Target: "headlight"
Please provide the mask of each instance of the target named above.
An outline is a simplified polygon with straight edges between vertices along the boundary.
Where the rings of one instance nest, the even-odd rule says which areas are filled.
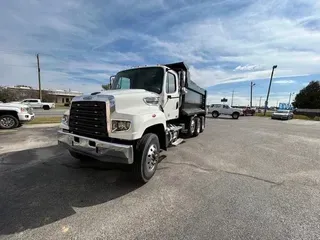
[[[69,123],[69,115],[65,114],[64,114],[61,120],[61,124],[62,122],[63,124],[68,125]]]
[[[131,126],[131,122],[127,120],[112,120],[112,132],[121,131],[127,131],[129,130]]]
[[[20,108],[21,112],[27,112],[27,109],[22,107],[21,106],[21,110]]]

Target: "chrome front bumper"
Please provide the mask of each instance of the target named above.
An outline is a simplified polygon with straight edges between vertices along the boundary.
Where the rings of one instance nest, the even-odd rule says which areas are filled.
[[[68,149],[78,153],[83,154],[87,156],[103,162],[121,163],[128,164],[133,164],[133,146],[131,145],[118,144],[107,142],[102,141],[94,139],[73,134],[59,130],[58,133],[58,144]]]

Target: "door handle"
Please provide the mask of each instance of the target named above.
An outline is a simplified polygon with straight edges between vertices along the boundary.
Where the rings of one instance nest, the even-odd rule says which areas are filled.
[[[178,109],[178,101],[176,104],[176,109]]]

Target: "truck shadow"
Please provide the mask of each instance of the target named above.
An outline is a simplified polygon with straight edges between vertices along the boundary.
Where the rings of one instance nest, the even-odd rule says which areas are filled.
[[[104,203],[127,194],[142,186],[132,181],[125,169],[113,164],[105,164],[94,161],[83,163],[73,158],[63,149],[57,146],[35,149],[0,155],[0,207],[1,211],[0,230],[0,234],[5,235],[16,233],[29,229],[37,228],[54,222],[72,215],[76,213],[75,208],[86,207]]]

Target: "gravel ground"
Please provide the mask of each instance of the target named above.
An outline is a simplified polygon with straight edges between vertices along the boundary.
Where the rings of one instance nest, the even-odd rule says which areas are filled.
[[[184,143],[164,153],[168,156],[159,165],[157,173],[150,182],[142,186],[131,182],[126,170],[116,170],[115,166],[92,162],[84,164],[70,157],[66,151],[55,145],[56,128],[40,129],[24,129],[14,132],[0,132],[0,209],[0,239],[135,239],[308,239],[320,239],[320,127],[319,123],[299,120],[283,121],[274,121],[266,118],[250,117],[243,117],[238,120],[208,118],[206,131],[196,138],[188,139]],[[5,149],[10,146],[20,147],[21,152],[11,152]]]

